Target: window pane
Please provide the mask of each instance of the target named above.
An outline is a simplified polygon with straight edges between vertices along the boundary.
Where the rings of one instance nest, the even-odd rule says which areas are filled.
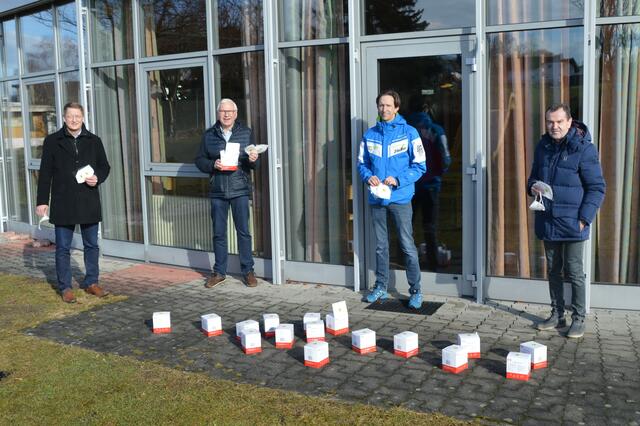
[[[30,15],[24,16],[20,18],[20,26],[21,42],[25,72],[29,73],[34,72],[53,70],[55,66],[54,49],[54,37],[52,13],[51,9],[47,9]]]
[[[77,68],[79,63],[78,58],[78,41],[77,36],[78,26],[76,16],[76,8],[75,3],[71,3],[56,8],[59,29],[60,53],[60,65],[62,68],[71,67]]]
[[[364,29],[366,35],[421,31],[465,27],[473,27],[475,23],[475,0],[448,0],[445,7],[441,0],[364,0]]]
[[[248,125],[252,130],[256,143],[267,144],[267,116],[263,113],[266,109],[264,65],[264,56],[262,52],[253,52],[249,53],[226,55],[216,57],[216,92],[220,98],[232,98],[238,106],[238,120]],[[253,199],[254,203],[253,219],[254,239],[253,247],[258,256],[265,258],[271,258],[270,210],[269,183],[269,150],[260,156],[259,164],[252,174],[254,187]]]
[[[617,16],[640,15],[640,0],[601,0],[600,3],[599,16],[607,17],[610,16]]]
[[[151,161],[163,163],[193,163],[194,157],[198,149],[205,126],[205,93],[202,67],[184,68],[152,71],[148,72],[149,116],[151,143]]]
[[[233,47],[263,44],[263,23],[262,0],[213,0],[212,4],[213,14],[213,20],[214,48],[228,48]]]
[[[24,134],[22,120],[22,111],[20,101],[20,86],[18,81],[11,81],[0,83],[1,104],[1,120],[4,143],[4,151],[6,178],[10,184],[6,185],[7,211],[9,220],[20,222],[29,222],[25,167]]]
[[[574,118],[582,120],[583,64],[583,28],[560,29],[490,34],[489,39],[489,65],[488,84],[489,106],[488,139],[489,143],[488,218],[488,274],[495,276],[509,276],[525,278],[546,278],[543,243],[536,239],[534,232],[534,214],[527,208],[531,201],[526,194],[526,182],[530,173],[533,151],[540,137],[544,132],[544,111],[551,103],[562,102],[570,104]]]
[[[0,51],[0,60],[2,63],[2,67],[0,67],[0,75],[5,76],[17,76],[19,72],[18,65],[17,35],[16,30],[16,20],[10,20],[2,23],[0,30],[1,34]]]
[[[352,264],[350,243],[352,239],[352,217],[349,210],[352,201],[349,93],[348,54],[346,45],[283,49],[286,65],[281,76],[283,89],[282,100],[284,162],[283,167],[285,187],[285,215],[288,260],[338,264]]]
[[[323,0],[312,2],[296,0],[279,2],[280,24],[280,41],[292,41],[346,37],[348,33],[347,0]]]
[[[57,131],[57,121],[54,85],[53,81],[43,83],[27,84],[27,99],[29,130],[29,136],[32,158],[41,158],[44,138],[49,134]]]
[[[81,103],[79,75],[78,71],[73,71],[60,74],[62,87],[62,104],[63,106],[69,102],[76,102]]]
[[[102,62],[132,58],[133,54],[132,6],[131,5],[131,0],[90,0],[91,40],[91,45],[92,57],[94,62]]]
[[[144,24],[144,51],[147,56],[154,56],[207,50],[206,23],[206,9],[204,0],[143,0],[141,4]]]
[[[487,23],[491,25],[510,24],[556,20],[583,18],[583,6],[582,2],[570,1],[544,0],[517,1],[509,0],[489,0],[487,3]]]
[[[597,139],[604,176],[607,183],[607,193],[592,233],[594,240],[593,278],[596,282],[640,284],[640,276],[640,179],[640,77],[640,23],[635,25],[600,26],[597,47],[599,63],[597,80],[599,85],[596,92],[600,95],[599,106]]]
[[[94,70],[94,81],[95,133],[102,138],[111,170],[109,178],[101,187],[101,196],[103,213],[102,234],[105,239],[143,242],[142,207],[138,137],[137,130],[138,126],[135,99],[135,78],[133,65],[101,68]]]

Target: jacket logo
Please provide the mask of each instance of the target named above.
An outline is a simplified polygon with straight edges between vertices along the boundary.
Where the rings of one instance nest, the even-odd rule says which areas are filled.
[[[419,163],[426,162],[426,155],[421,139],[417,139],[413,141],[413,155],[414,157],[413,162],[415,163]]]
[[[382,157],[382,145],[378,143],[370,141],[367,141],[367,149],[370,154],[378,157]]]
[[[408,141],[409,140],[406,139],[396,142],[393,143],[388,146],[388,157],[391,157],[408,151]]]

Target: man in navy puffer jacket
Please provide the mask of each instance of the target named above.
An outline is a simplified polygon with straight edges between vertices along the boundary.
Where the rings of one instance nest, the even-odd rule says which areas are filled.
[[[574,338],[582,337],[585,329],[584,323],[586,308],[585,276],[583,266],[583,242],[589,238],[590,227],[604,199],[606,185],[602,173],[597,150],[593,144],[587,127],[582,123],[572,119],[569,107],[564,104],[557,104],[548,108],[545,115],[547,133],[543,135],[535,150],[532,168],[527,187],[528,194],[533,196],[543,191],[537,182],[543,182],[551,186],[553,193],[553,200],[542,197],[545,210],[535,212],[535,231],[538,238],[544,241],[548,270],[552,312],[550,317],[536,326],[542,331],[566,326],[564,315],[563,278],[570,282],[572,289],[572,324],[566,336]]]
[[[419,260],[413,237],[411,200],[414,194],[414,184],[426,170],[424,149],[418,131],[409,125],[398,113],[400,106],[400,96],[394,91],[389,90],[380,94],[376,99],[380,121],[364,134],[360,146],[358,162],[358,169],[361,179],[371,187],[390,188],[388,198],[376,196],[370,192],[369,198],[376,242],[376,285],[366,298],[369,303],[386,299],[389,271],[389,247],[387,227],[387,212],[391,213],[398,231],[400,244],[405,257],[406,273],[411,295],[409,302],[410,308],[419,309],[422,303]]]

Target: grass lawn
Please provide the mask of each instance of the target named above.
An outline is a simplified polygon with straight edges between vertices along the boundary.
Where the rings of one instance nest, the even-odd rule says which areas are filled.
[[[76,347],[63,345],[23,334],[20,330],[48,320],[75,314],[102,304],[123,300],[115,295],[101,301],[76,289],[77,305],[64,304],[46,283],[30,278],[0,274],[0,424],[299,424],[408,424],[455,425],[464,423],[441,415],[416,413],[402,408],[385,409],[359,404],[351,404],[323,398],[310,397],[289,392],[213,379],[205,374],[183,372],[166,367],[154,362],[142,362],[131,358],[99,353]]]

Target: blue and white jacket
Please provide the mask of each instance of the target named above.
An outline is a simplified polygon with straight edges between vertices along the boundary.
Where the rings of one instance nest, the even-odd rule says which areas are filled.
[[[365,132],[361,141],[358,160],[358,170],[361,178],[366,184],[370,177],[375,175],[382,181],[391,176],[396,179],[398,186],[392,187],[391,199],[381,199],[369,194],[369,203],[381,205],[398,204],[405,204],[410,202],[414,194],[414,184],[426,172],[426,158],[421,139],[416,129],[406,123],[405,119],[398,114],[391,122],[380,121]]]

